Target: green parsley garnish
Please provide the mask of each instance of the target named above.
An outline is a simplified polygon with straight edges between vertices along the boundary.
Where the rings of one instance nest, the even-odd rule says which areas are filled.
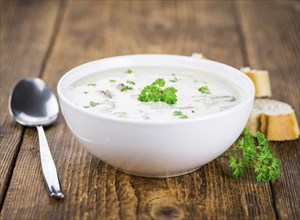
[[[164,102],[168,104],[175,104],[177,100],[177,98],[176,94],[177,90],[173,87],[169,87],[164,89],[161,87],[164,87],[165,84],[165,80],[161,78],[158,78],[157,80],[152,83],[152,84],[145,87],[143,89],[139,95],[138,98],[139,101],[146,102],[152,101],[155,102],[160,102],[158,101]]]
[[[166,102],[168,104],[175,104],[176,100],[177,102],[177,98],[176,94],[177,90],[173,87],[169,87],[165,89],[162,92],[160,99],[160,101]]]
[[[209,90],[208,86],[206,85],[201,87],[197,90],[204,94],[209,94],[210,93]]]
[[[116,80],[112,79],[108,81],[112,82],[110,83],[116,82]]]
[[[89,92],[87,91],[82,92],[85,94],[86,94]]]
[[[193,113],[195,113],[195,110],[190,111]]]
[[[94,83],[91,83],[87,84],[87,86],[96,86],[96,84]]]
[[[136,83],[132,81],[128,80],[127,83],[130,84],[135,85]]]
[[[178,80],[178,78],[174,77],[174,78],[169,81],[171,82],[177,82]]]
[[[121,89],[122,93],[124,91],[130,90],[133,90],[133,88],[128,86],[123,86]]]
[[[180,116],[178,117],[184,119],[188,118],[188,116],[183,114],[183,112],[179,111],[174,111],[173,114],[173,116]]]
[[[96,106],[100,104],[101,103],[93,102],[95,101],[90,101],[89,106],[82,106],[85,108],[95,107]]]
[[[144,87],[140,94],[139,93],[138,99],[139,101],[144,102],[148,102],[152,101],[154,102],[158,102],[160,101],[161,91],[162,89],[156,86],[151,85],[149,86]]]
[[[161,78],[159,78],[150,85],[155,86],[164,87],[165,83],[165,80]]]
[[[128,69],[124,72],[128,74],[130,74],[134,72],[130,69]]]
[[[244,131],[244,136],[239,140],[237,145],[226,151],[222,156],[229,159],[229,166],[233,169],[233,177],[238,178],[242,176],[247,165],[248,166],[252,166],[257,176],[256,177],[257,182],[271,181],[276,179],[280,173],[280,161],[272,154],[272,150],[269,145],[268,141],[263,133],[259,132],[258,131],[256,140],[250,133],[246,128]]]

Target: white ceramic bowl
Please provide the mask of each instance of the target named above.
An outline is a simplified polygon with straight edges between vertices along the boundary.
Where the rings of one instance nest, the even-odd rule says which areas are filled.
[[[85,146],[87,150],[105,162],[124,172],[140,176],[157,177],[175,176],[190,172],[196,169],[218,157],[232,145],[242,132],[248,119],[254,98],[254,86],[250,79],[238,70],[224,64],[207,60],[199,60],[190,57],[171,55],[129,55],[102,59],[81,65],[67,72],[60,80],[57,87],[60,104],[64,117],[68,126],[77,139]],[[133,68],[137,66],[153,66],[174,67],[191,68],[204,71],[224,78],[239,87],[245,98],[236,106],[224,111],[204,117],[177,121],[146,121],[135,119],[127,119],[114,117],[109,115],[90,112],[75,105],[66,96],[66,90],[71,84],[81,78],[99,71],[122,67],[129,67]]]

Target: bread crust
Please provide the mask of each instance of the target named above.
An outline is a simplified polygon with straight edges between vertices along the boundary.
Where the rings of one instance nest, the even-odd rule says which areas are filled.
[[[298,139],[299,137],[299,127],[295,113],[296,112],[294,112],[287,114],[273,115],[269,115],[262,113],[260,117],[260,126],[259,130],[265,134],[268,140],[276,141],[293,140]]]
[[[299,127],[295,112],[291,106],[286,103],[280,101],[269,99],[255,99],[252,111],[248,120],[246,127],[254,137],[257,133],[259,131],[265,134],[268,140],[275,141],[294,140],[299,138]]]

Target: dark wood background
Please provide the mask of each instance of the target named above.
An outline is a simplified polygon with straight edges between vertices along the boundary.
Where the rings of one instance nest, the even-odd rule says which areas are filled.
[[[249,65],[254,68],[270,70],[273,98],[289,103],[295,108],[297,116],[300,117],[299,49],[299,36],[300,8],[299,1],[95,1],[1,1],[1,36],[0,165],[0,199],[1,219],[173,219],[299,219],[300,213],[300,146],[299,141],[275,142],[271,143],[275,153],[282,163],[282,173],[276,181],[257,184],[252,170],[246,170],[245,176],[239,180],[233,179],[227,161],[219,158],[192,173],[174,178],[153,179],[131,176],[118,171],[86,152],[80,144],[73,138],[61,115],[55,126],[46,129],[46,135],[59,173],[66,198],[60,201],[49,198],[43,180],[40,165],[37,132],[32,128],[25,128],[17,124],[8,113],[7,105],[9,93],[17,81],[27,76],[38,76],[47,82],[54,91],[61,76],[70,69],[85,62],[106,57],[125,54],[148,53],[156,53],[190,55],[194,52],[201,52],[209,58],[231,65],[237,68]]]

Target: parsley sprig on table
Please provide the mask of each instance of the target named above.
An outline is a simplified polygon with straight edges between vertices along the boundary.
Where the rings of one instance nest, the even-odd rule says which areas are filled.
[[[238,178],[242,176],[246,167],[248,166],[252,166],[256,174],[256,178],[258,182],[270,181],[274,180],[279,176],[280,172],[280,163],[278,159],[272,154],[272,150],[269,145],[268,141],[262,132],[258,132],[256,140],[250,133],[246,128],[244,131],[244,136],[239,140],[237,145],[226,151],[222,156],[229,159],[229,166],[233,169],[233,177]]]
[[[164,89],[162,87],[166,86],[165,85],[165,80],[161,78],[159,78],[156,80],[151,84],[143,88],[137,99],[142,102],[147,102],[151,101],[156,102],[160,102],[158,101],[164,102],[168,104],[175,104],[177,100],[177,98],[176,94],[177,90],[173,87],[169,87]]]

